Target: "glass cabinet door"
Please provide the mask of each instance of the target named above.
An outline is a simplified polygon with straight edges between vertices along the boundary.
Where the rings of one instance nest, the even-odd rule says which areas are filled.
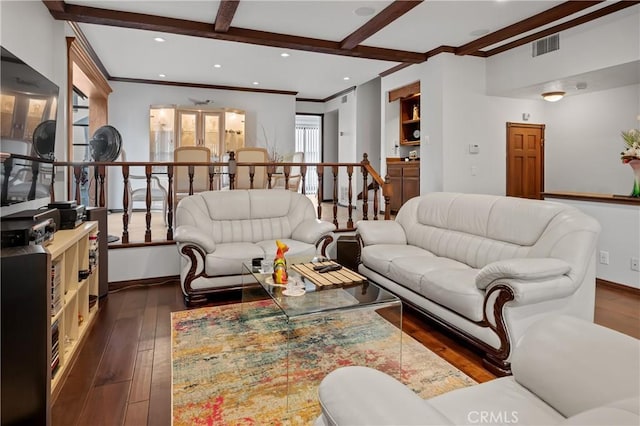
[[[226,161],[226,154],[230,151],[235,151],[245,145],[245,113],[241,110],[223,108],[202,110],[191,107],[182,107],[173,105],[165,106],[150,106],[150,143],[149,156],[151,162],[172,162],[174,149],[179,146],[205,146],[211,150],[212,161]]]
[[[178,146],[192,146],[199,145],[197,124],[198,112],[179,110],[178,113]]]
[[[169,162],[173,161],[174,142],[175,110],[173,107],[160,108],[151,108],[150,113],[150,161],[155,162]]]
[[[218,159],[220,154],[221,126],[221,114],[219,113],[203,112],[201,121],[202,125],[202,140],[204,145],[210,149],[213,159]]]

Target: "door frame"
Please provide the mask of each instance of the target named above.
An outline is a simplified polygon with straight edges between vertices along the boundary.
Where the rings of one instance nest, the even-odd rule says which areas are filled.
[[[541,131],[540,148],[540,189],[539,198],[542,198],[542,193],[544,192],[545,184],[545,132],[546,124],[519,123],[515,122],[506,122],[506,132],[505,161],[506,165],[505,188],[505,194],[508,194],[510,170],[512,166],[509,160],[509,150],[510,142],[509,136],[511,127],[515,127],[539,129]]]

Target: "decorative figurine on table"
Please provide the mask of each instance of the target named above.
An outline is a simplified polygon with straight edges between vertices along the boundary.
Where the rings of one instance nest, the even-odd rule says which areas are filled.
[[[288,246],[279,240],[276,240],[277,249],[276,256],[274,259],[273,270],[272,276],[274,283],[279,284],[286,284],[288,281],[287,267],[286,260],[284,254],[289,250]]]

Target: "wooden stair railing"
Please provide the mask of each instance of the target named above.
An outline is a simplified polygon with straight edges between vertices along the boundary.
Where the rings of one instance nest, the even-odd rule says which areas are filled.
[[[306,184],[309,180],[307,173],[315,168],[318,184],[316,193],[317,205],[317,217],[323,218],[324,186],[325,175],[330,180],[332,189],[330,204],[332,218],[328,219],[334,223],[339,231],[353,231],[355,223],[353,213],[356,208],[352,202],[353,196],[354,172],[359,167],[362,175],[362,220],[369,220],[369,205],[372,200],[373,220],[378,220],[379,210],[380,189],[384,200],[384,219],[390,219],[390,202],[392,187],[388,180],[383,180],[369,162],[367,153],[360,163],[240,163],[235,160],[235,155],[231,151],[229,161],[225,163],[212,163],[200,162],[196,163],[172,162],[155,163],[141,162],[55,162],[54,166],[67,168],[73,171],[71,177],[75,185],[74,197],[79,204],[81,197],[80,190],[83,168],[93,168],[92,172],[95,184],[95,198],[99,207],[106,207],[105,181],[108,168],[120,168],[124,185],[122,201],[123,206],[121,243],[119,246],[145,245],[159,243],[153,241],[151,222],[152,206],[151,187],[152,177],[157,170],[166,170],[167,184],[167,204],[166,239],[163,243],[171,242],[173,238],[176,195],[174,185],[176,167],[188,167],[189,195],[194,194],[194,180],[196,167],[208,167],[209,190],[217,189],[214,184],[216,177],[227,174],[229,178],[229,188],[234,189],[236,180],[236,171],[238,166],[249,166],[251,187],[256,166],[265,166],[267,171],[266,187],[270,190],[276,167],[281,166],[287,188],[292,167],[299,167],[301,175],[301,192],[306,195]],[[131,220],[128,213],[131,201],[127,190],[131,167],[143,167],[146,181],[144,244],[130,241],[129,225]],[[338,218],[340,182],[345,182],[348,187],[342,189],[346,202],[347,215],[346,224],[339,223]],[[338,178],[342,169],[346,179],[343,181]],[[373,189],[373,200],[369,199],[369,189]],[[224,167],[229,171],[223,174]]]

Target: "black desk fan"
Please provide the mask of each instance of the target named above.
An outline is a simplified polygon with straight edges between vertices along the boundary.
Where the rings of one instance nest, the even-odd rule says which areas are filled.
[[[122,137],[116,128],[106,124],[95,131],[89,143],[90,154],[94,161],[99,162],[113,162],[119,157],[122,146]],[[112,235],[107,235],[107,241],[110,243],[118,241],[119,237]],[[95,167],[95,180],[97,183],[97,175],[98,171]],[[97,184],[96,186],[96,200],[97,198]]]

